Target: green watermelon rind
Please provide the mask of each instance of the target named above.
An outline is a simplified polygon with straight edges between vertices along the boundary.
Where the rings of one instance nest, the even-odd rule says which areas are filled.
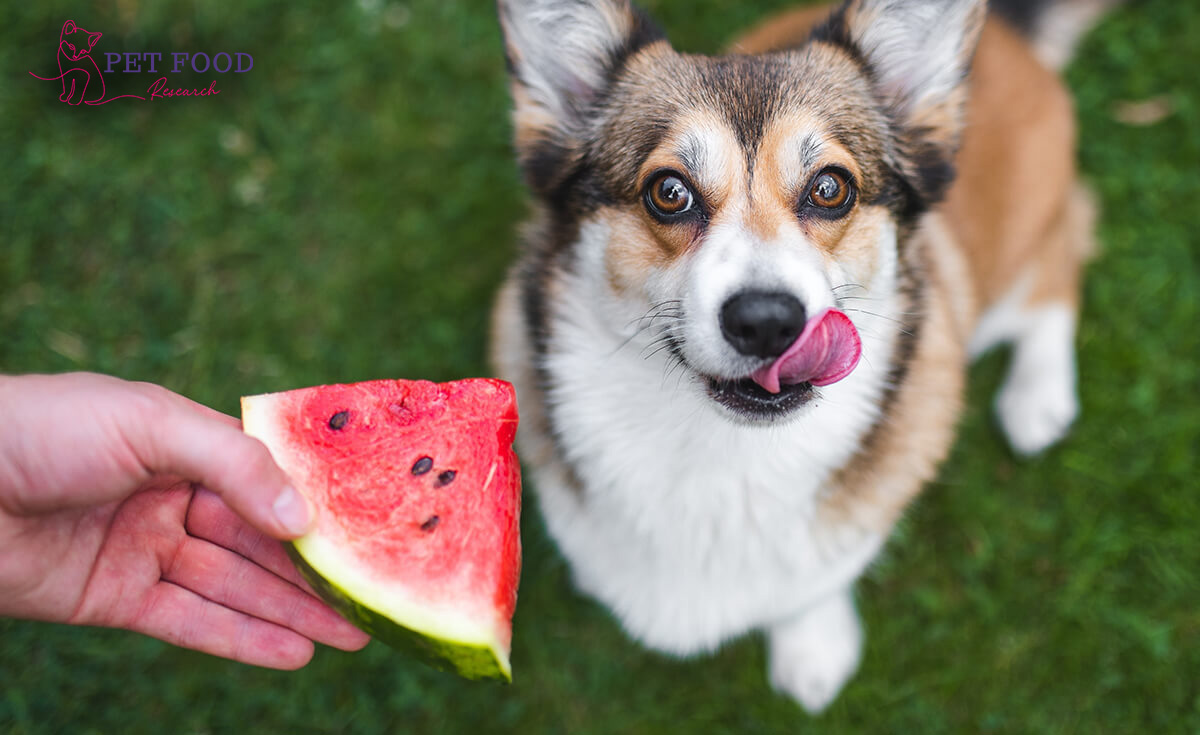
[[[374,638],[439,670],[451,672],[472,680],[494,680],[511,683],[511,666],[508,658],[493,645],[462,641],[439,637],[436,631],[424,632],[408,627],[385,614],[370,607],[321,574],[305,556],[300,547],[304,542],[303,538],[293,543],[285,543],[284,547],[302,576],[323,599],[349,621]]]

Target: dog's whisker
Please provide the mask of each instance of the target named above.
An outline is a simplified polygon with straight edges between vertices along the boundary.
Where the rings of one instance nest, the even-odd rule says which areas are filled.
[[[655,326],[655,321],[677,321],[683,318],[683,314],[655,314],[642,317],[629,323],[625,326],[631,326],[635,324],[640,325],[636,331],[635,335]]]
[[[660,337],[643,347],[639,355],[644,360],[648,360],[664,348],[668,346],[666,338]]]
[[[906,322],[886,315],[862,309],[848,308],[845,311],[865,314],[872,317],[881,319],[892,322],[902,327],[901,332],[911,336],[912,332],[907,328],[908,326]]]
[[[668,333],[675,323],[684,319],[684,311],[681,306],[681,300],[675,299],[670,299],[652,305],[645,314],[626,323],[626,328],[636,325],[636,329],[614,349],[612,354],[618,353],[651,329],[665,329]],[[658,344],[663,337],[659,336],[652,340],[642,348],[643,352]]]
[[[860,297],[850,296],[848,297],[841,297],[842,301],[873,301],[882,302],[887,299],[878,298]],[[914,311],[896,311],[895,314],[902,316],[919,316],[923,313]],[[847,311],[860,311],[875,316],[883,316],[875,312],[870,312],[865,310],[859,309],[846,308]]]
[[[675,391],[678,391],[684,378],[688,374],[686,363],[679,354],[673,352],[664,371],[662,383],[664,388],[672,375],[678,371],[678,375],[676,382]]]
[[[642,359],[650,360],[656,355],[663,351],[671,348],[672,342],[668,339],[662,339],[663,343]]]
[[[671,299],[652,304],[648,310],[640,317],[629,321],[626,325],[627,327],[637,323],[640,323],[648,319],[652,320],[656,318],[670,316],[674,313],[678,315],[682,315],[682,301],[677,299]]]

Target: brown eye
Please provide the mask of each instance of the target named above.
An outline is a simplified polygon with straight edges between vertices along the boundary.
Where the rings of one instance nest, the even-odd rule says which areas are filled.
[[[694,195],[686,183],[676,174],[667,172],[660,175],[652,181],[646,191],[645,200],[647,206],[651,213],[661,218],[671,218],[686,213],[694,207]]]
[[[851,187],[844,175],[834,170],[828,170],[819,174],[814,181],[810,189],[808,198],[810,203],[818,207],[826,209],[838,209],[847,204],[851,193]]]

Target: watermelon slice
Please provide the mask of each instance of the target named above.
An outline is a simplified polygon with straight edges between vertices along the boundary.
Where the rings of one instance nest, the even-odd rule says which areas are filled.
[[[508,383],[488,378],[437,384],[425,381],[386,380],[323,386],[241,398],[244,430],[264,442],[299,490],[318,508],[317,526],[288,549],[301,572],[324,599],[369,634],[438,667],[470,678],[511,680],[510,645],[520,566],[520,478],[518,461],[511,447],[518,421],[514,391]]]

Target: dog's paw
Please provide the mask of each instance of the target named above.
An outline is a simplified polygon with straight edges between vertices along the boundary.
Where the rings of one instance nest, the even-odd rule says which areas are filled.
[[[1036,312],[1037,318],[1017,342],[1009,372],[996,398],[995,409],[999,423],[1015,452],[1027,456],[1036,455],[1063,438],[1079,413],[1079,405],[1076,390],[1076,370],[1074,350],[1074,315],[1064,307],[1051,307]]]
[[[862,646],[862,630],[849,593],[843,593],[829,599],[796,618],[769,629],[769,675],[772,686],[778,691],[794,698],[810,713],[818,713],[829,705],[858,667]]]
[[[1027,456],[1038,454],[1063,438],[1079,413],[1079,405],[1072,385],[1067,380],[1053,380],[1048,377],[1042,377],[1036,380],[1025,380],[1015,379],[1006,382],[996,399],[996,411],[1001,426],[1010,444],[1017,453]]]

